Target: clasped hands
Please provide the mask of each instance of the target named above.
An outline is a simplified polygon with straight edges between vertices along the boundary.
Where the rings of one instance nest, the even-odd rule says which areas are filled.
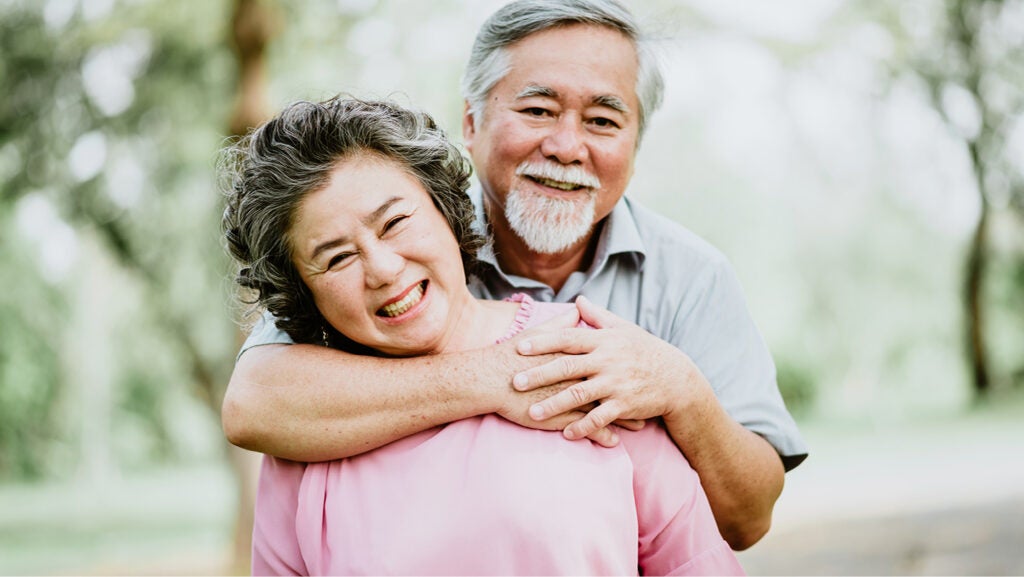
[[[530,428],[562,431],[566,438],[572,440],[587,438],[606,447],[614,446],[620,441],[611,424],[634,430],[642,429],[646,419],[665,416],[684,409],[690,391],[707,383],[686,354],[637,326],[596,305],[583,297],[578,297],[575,310],[519,335],[511,342],[520,356],[555,356],[543,364],[517,372],[512,379],[513,391],[498,414],[511,421]],[[577,326],[581,320],[597,330]]]

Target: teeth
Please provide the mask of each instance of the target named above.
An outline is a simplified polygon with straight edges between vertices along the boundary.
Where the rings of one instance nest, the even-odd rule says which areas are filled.
[[[537,182],[545,186],[566,191],[570,191],[578,189],[581,185],[573,183],[564,182],[547,179],[546,178],[534,177]]]
[[[382,307],[379,314],[388,317],[396,317],[401,315],[415,305],[422,299],[423,293],[423,283],[418,285],[403,298],[398,301]]]
[[[535,162],[525,161],[516,168],[515,175],[531,179],[542,185],[565,191],[573,191],[582,188],[597,190],[601,187],[599,179],[581,166],[575,165],[568,165],[552,162]]]

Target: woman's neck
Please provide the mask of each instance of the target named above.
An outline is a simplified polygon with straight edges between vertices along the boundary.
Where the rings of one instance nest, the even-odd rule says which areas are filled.
[[[515,302],[483,300],[470,296],[464,305],[456,307],[458,314],[453,322],[446,344],[437,352],[441,353],[462,351],[486,347],[496,342],[507,334],[515,319],[521,304]]]

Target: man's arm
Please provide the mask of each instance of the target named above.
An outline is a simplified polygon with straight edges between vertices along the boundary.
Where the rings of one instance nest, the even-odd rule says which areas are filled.
[[[248,350],[238,360],[227,389],[222,410],[224,432],[230,442],[244,448],[298,461],[320,461],[353,456],[441,424],[496,410],[484,389],[488,386],[498,387],[485,371],[473,372],[473,367],[488,367],[468,353],[462,363],[452,356],[405,359],[384,359],[354,355],[320,346],[295,344],[258,346]]]
[[[601,330],[561,329],[520,340],[519,351],[525,354],[545,354],[555,351],[567,352],[568,356],[518,374],[514,381],[516,388],[522,390],[570,379],[586,378],[530,408],[531,416],[540,419],[593,402],[601,403],[586,416],[565,429],[566,438],[576,439],[617,419],[663,418],[670,435],[699,474],[722,535],[734,549],[742,550],[756,543],[769,529],[773,507],[783,488],[784,470],[780,456],[766,440],[742,427],[725,412],[710,385],[688,356],[675,347],[581,298],[578,303],[583,320]]]
[[[514,341],[465,352],[400,359],[359,356],[315,345],[266,345],[249,348],[238,360],[227,389],[222,409],[222,423],[227,440],[240,447],[292,460],[312,462],[350,457],[441,424],[481,414],[496,413],[518,424],[539,429],[560,430],[586,413],[574,410],[540,422],[527,416],[529,406],[567,386],[561,385],[524,394],[510,388],[511,375],[552,358],[527,358],[516,354]],[[612,429],[601,428],[585,435],[606,447],[619,442]]]

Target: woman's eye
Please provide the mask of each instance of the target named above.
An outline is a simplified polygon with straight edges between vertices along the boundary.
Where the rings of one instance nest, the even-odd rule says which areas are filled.
[[[347,260],[353,253],[339,253],[331,258],[327,264],[327,268],[331,269]]]
[[[383,231],[385,233],[391,230],[400,223],[406,220],[409,217],[406,215],[402,215],[394,218],[388,221],[385,225]]]

